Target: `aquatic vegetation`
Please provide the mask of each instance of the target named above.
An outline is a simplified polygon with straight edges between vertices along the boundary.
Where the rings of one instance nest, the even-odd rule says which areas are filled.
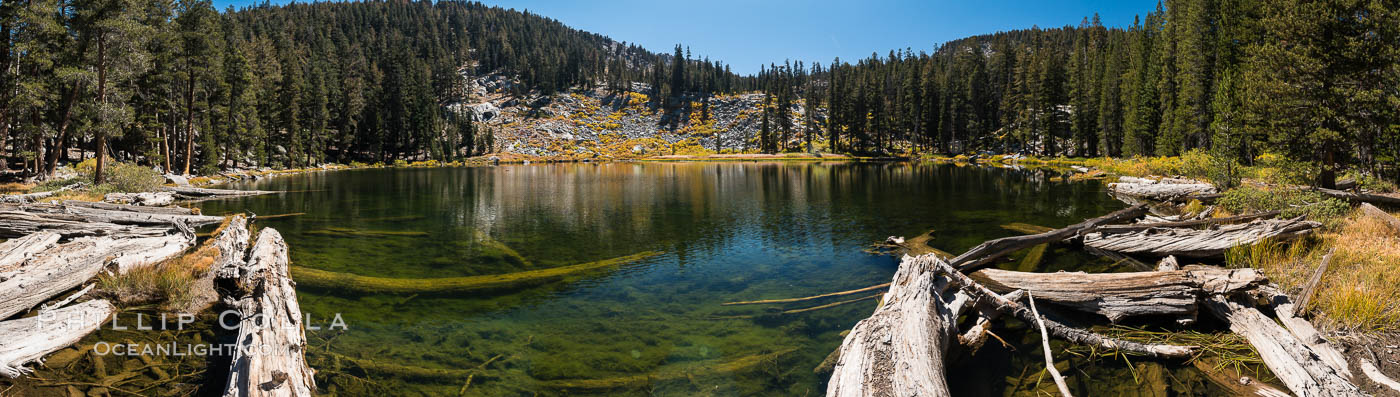
[[[627,256],[568,266],[513,273],[449,278],[415,279],[369,277],[343,273],[338,273],[299,266],[291,266],[292,277],[301,285],[342,293],[399,294],[434,293],[439,294],[507,290],[522,288],[559,280],[586,272],[633,262],[662,254],[658,252],[643,252]]]

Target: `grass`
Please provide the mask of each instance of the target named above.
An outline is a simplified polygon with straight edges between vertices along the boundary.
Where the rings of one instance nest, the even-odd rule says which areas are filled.
[[[1390,332],[1400,330],[1400,304],[1389,298],[1400,295],[1400,235],[1381,220],[1353,211],[1316,235],[1308,238],[1286,243],[1263,241],[1252,245],[1233,248],[1226,255],[1227,264],[1233,267],[1255,267],[1287,291],[1295,292],[1305,284],[1327,252],[1336,249],[1309,308],[1317,314],[1322,325],[1336,329]]]
[[[134,269],[124,274],[103,274],[98,277],[99,295],[110,298],[122,306],[133,306],[147,304],[158,304],[161,309],[168,311],[186,307],[194,298],[192,287],[198,277],[209,270],[206,263],[203,270],[185,266],[185,258],[196,254],[192,254],[155,265]]]

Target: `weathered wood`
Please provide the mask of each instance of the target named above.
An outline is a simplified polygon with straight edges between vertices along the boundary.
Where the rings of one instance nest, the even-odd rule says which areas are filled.
[[[51,310],[36,316],[0,322],[0,365],[0,376],[15,378],[33,371],[23,366],[28,363],[36,362],[48,354],[76,343],[85,336],[100,327],[115,311],[115,307],[106,300],[93,300],[70,306]]]
[[[1330,262],[1332,255],[1336,252],[1334,248],[1324,255],[1319,264],[1313,273],[1303,287],[1298,297],[1297,304],[1290,313],[1295,316],[1301,316],[1305,314],[1310,301],[1322,279]]]
[[[142,192],[138,193],[110,193],[104,196],[104,201],[109,203],[126,204],[142,206],[165,206],[172,205],[176,199],[176,195],[172,192]]]
[[[979,300],[976,306],[977,313],[973,324],[958,337],[959,343],[965,348],[969,354],[975,354],[985,343],[988,337],[993,335],[991,331],[991,323],[1001,316],[1002,312],[992,305],[987,304],[986,300]],[[1027,293],[1023,290],[1016,290],[999,298],[1010,301],[1019,301]]]
[[[1089,247],[1103,250],[1134,254],[1146,254],[1162,256],[1173,255],[1189,257],[1209,257],[1220,256],[1231,247],[1252,244],[1264,239],[1287,240],[1301,236],[1320,226],[1318,222],[1306,221],[1299,219],[1288,219],[1284,220],[1257,220],[1246,224],[1227,225],[1205,230],[1168,228],[1164,229],[1149,229],[1136,232],[1117,233],[1103,232],[1095,232],[1084,235],[1084,244]]]
[[[1180,269],[1177,259],[1173,256],[1168,256],[1161,259],[1157,264],[1156,271],[1162,272],[1167,271],[1175,271]]]
[[[168,207],[145,205],[132,205],[124,203],[91,202],[72,200],[66,200],[61,204],[71,207],[81,207],[115,211],[123,211],[144,213],[170,215],[194,215],[194,211],[190,208],[176,207]]]
[[[1321,188],[1315,189],[1325,195],[1354,202],[1358,202],[1385,205],[1392,207],[1400,207],[1400,197],[1366,193],[1359,193],[1340,190]]]
[[[1205,194],[1212,194],[1218,191],[1213,185],[1200,183],[1167,183],[1163,182],[1151,183],[1121,183],[1110,183],[1108,187],[1110,191],[1116,194],[1126,195],[1160,201],[1167,201],[1182,197]]]
[[[1047,232],[1031,235],[1008,237],[987,241],[952,259],[948,263],[957,269],[964,270],[983,264],[1010,253],[1039,244],[1054,242],[1074,237],[1105,224],[1114,223],[1136,218],[1146,213],[1146,204],[1139,204],[1100,217],[1089,219],[1073,225]]]
[[[236,286],[225,299],[242,315],[224,396],[229,397],[264,396],[311,396],[315,388],[312,369],[306,364],[304,355],[306,344],[302,315],[288,270],[288,247],[276,229],[267,228],[261,231],[244,264],[236,267],[236,271],[221,274]]]
[[[1400,232],[1400,219],[1380,209],[1369,203],[1362,203],[1360,206],[1361,211],[1368,216],[1374,217],[1384,222],[1395,232]]]
[[[104,268],[106,260],[117,240],[109,237],[95,237],[78,239],[49,249],[24,262],[12,272],[10,278],[0,282],[0,320],[29,309],[50,298],[80,285],[93,277]]]
[[[247,217],[241,214],[235,214],[200,247],[187,255],[188,260],[184,260],[186,265],[194,266],[197,276],[191,288],[193,296],[188,306],[175,310],[182,313],[193,314],[201,311],[218,301],[218,294],[214,284],[214,278],[223,268],[233,275],[244,263],[244,255],[247,251],[250,237]]]
[[[1362,396],[1360,390],[1332,366],[1319,359],[1319,354],[1309,346],[1255,308],[1242,305],[1221,295],[1212,295],[1204,301],[1210,311],[1227,322],[1232,331],[1246,338],[1273,374],[1297,396]]]
[[[1378,369],[1374,363],[1369,360],[1363,359],[1359,366],[1363,374],[1376,383],[1384,386],[1400,394],[1400,382],[1390,378]]]
[[[136,269],[147,267],[178,256],[194,245],[195,241],[193,234],[177,233],[163,236],[151,237],[119,238],[115,239],[111,250],[110,259],[108,263],[111,270],[118,274],[124,274]]]
[[[1020,290],[1032,292],[1045,301],[1103,315],[1115,323],[1130,317],[1157,315],[1193,318],[1198,311],[1197,304],[1198,298],[1206,293],[1207,285],[1214,290],[1210,293],[1228,293],[1264,283],[1266,278],[1252,269],[1226,269],[1194,266],[1185,270],[1118,273],[1094,273],[1072,272],[1042,273],[1019,272],[994,269],[982,269],[969,276],[994,292],[1005,293]]]
[[[128,225],[120,225],[102,222],[90,222],[76,216],[67,216],[47,214],[43,215],[17,211],[0,211],[0,238],[15,238],[42,231],[52,232],[67,237],[121,235],[144,236],[160,236],[168,233],[168,229]]]
[[[1151,357],[1168,358],[1181,358],[1190,356],[1196,348],[1189,346],[1146,344],[1114,338],[1071,327],[1052,320],[1046,319],[1047,330],[1053,335],[1069,342],[1098,347],[1113,351],[1141,354]],[[1004,313],[1008,313],[1020,320],[1028,323],[1036,321],[1029,309],[1017,302],[1009,300],[954,269],[949,264],[938,262],[937,266],[952,279],[952,282],[974,298],[986,300]],[[1206,283],[1203,288],[1208,291],[1226,288],[1221,284],[1232,284],[1227,282]]]
[[[1229,395],[1245,397],[1251,396],[1266,397],[1290,397],[1290,394],[1249,376],[1243,376],[1229,367],[1218,363],[1218,359],[1209,355],[1192,360],[1192,365],[1200,371],[1208,381],[1228,391]]]
[[[159,226],[181,223],[193,227],[220,223],[224,220],[222,217],[195,215],[177,215],[171,214],[102,209],[76,206],[69,206],[65,209],[69,213],[80,216],[91,222],[101,222],[117,224]]]
[[[57,193],[57,191],[47,191],[45,192],[29,193],[25,194],[9,195],[0,195],[0,203],[12,203],[17,204],[32,203],[44,198],[50,197]]]
[[[1280,214],[1280,211],[1268,211],[1259,213],[1220,218],[1211,218],[1181,221],[1130,224],[1126,225],[1107,225],[1097,228],[1096,231],[1107,233],[1118,233],[1145,230],[1155,228],[1177,228],[1192,227],[1215,224],[1229,224],[1260,219],[1272,218]]]
[[[1036,307],[1033,293],[1027,292],[1027,299],[1041,335],[1043,354],[1047,369],[1054,380],[1060,392],[1063,397],[1072,397],[1064,378],[1055,366],[1048,335],[1043,318],[1039,313]]]
[[[45,232],[38,232],[0,243],[0,281],[4,281],[11,277],[10,273],[17,269],[23,261],[30,259],[39,253],[52,247],[57,243],[61,236],[55,233]]]
[[[944,291],[949,284],[948,278],[937,274],[942,260],[933,255],[904,258],[881,304],[870,317],[859,322],[845,338],[839,350],[839,359],[828,385],[826,396],[951,396],[946,383],[944,367],[944,354],[956,330],[956,320],[961,311],[969,302],[968,296],[958,290]]]
[[[276,191],[246,190],[238,190],[216,189],[176,186],[174,187],[164,187],[162,190],[174,193],[179,196],[186,198],[230,197],[271,194],[280,193]]]

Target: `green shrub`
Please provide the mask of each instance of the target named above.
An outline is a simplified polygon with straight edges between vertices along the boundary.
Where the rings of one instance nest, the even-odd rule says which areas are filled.
[[[1370,173],[1354,170],[1350,170],[1343,174],[1342,179],[1351,179],[1355,181],[1359,187],[1368,190],[1379,192],[1388,193],[1397,191],[1397,186],[1393,183],[1380,178]]]
[[[1281,217],[1290,217],[1305,216],[1310,219],[1323,221],[1337,218],[1345,215],[1350,211],[1350,207],[1346,202],[1325,196],[1316,191],[1295,189],[1278,189],[1268,190],[1252,187],[1241,187],[1225,192],[1219,203],[1224,209],[1237,214],[1244,214],[1277,210],[1281,211]]]

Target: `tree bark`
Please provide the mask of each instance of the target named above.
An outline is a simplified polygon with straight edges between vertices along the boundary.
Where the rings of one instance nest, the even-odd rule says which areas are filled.
[[[1227,322],[1231,330],[1247,339],[1273,374],[1297,396],[1362,396],[1360,390],[1333,367],[1324,362],[1316,351],[1255,308],[1244,306],[1220,295],[1213,295],[1206,300],[1206,305],[1213,313]]]
[[[71,289],[89,280],[102,270],[116,240],[109,237],[79,239],[50,249],[23,263],[10,273],[12,277],[0,282],[0,319],[6,318],[31,308],[63,292]]]

